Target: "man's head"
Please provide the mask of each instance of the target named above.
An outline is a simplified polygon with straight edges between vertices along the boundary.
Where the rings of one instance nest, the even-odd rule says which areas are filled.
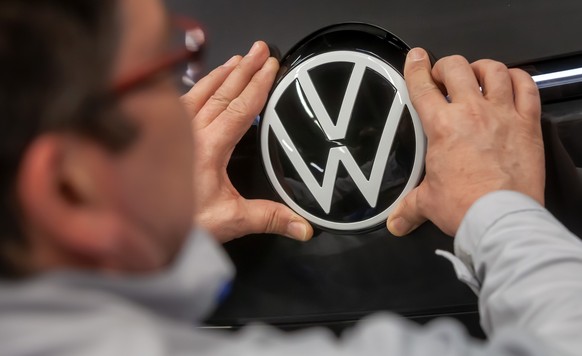
[[[168,21],[159,0],[47,0],[31,2],[7,0],[0,3],[0,243],[2,271],[33,273],[40,270],[71,267],[117,271],[139,271],[159,268],[171,260],[191,225],[192,215],[192,154],[190,124],[178,100],[178,93],[169,75],[162,73],[130,91],[116,96],[113,89],[117,81],[139,68],[157,60],[169,50],[167,36]]]

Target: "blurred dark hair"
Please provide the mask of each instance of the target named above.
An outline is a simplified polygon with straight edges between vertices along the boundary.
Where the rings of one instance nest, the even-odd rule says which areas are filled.
[[[19,206],[16,196],[16,177],[23,154],[34,139],[43,133],[58,131],[69,131],[95,139],[112,149],[121,149],[133,136],[133,127],[117,113],[114,106],[104,101],[111,76],[120,28],[117,0],[0,0],[0,276],[5,277],[17,277],[24,273],[26,242],[23,232]]]

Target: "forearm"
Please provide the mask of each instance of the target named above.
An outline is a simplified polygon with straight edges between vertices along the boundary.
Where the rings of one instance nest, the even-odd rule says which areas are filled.
[[[572,354],[582,349],[582,339],[579,334],[582,329],[582,243],[539,204],[521,194],[510,192],[496,192],[483,197],[469,210],[458,232],[455,247],[457,255],[468,265],[473,266],[476,277],[482,284],[480,295],[480,311],[484,330],[493,338],[505,329],[514,328],[528,332],[556,351]]]

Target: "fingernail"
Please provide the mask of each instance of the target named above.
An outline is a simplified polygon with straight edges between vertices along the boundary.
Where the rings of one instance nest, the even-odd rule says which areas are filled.
[[[306,241],[307,239],[307,228],[304,223],[298,222],[292,222],[288,224],[286,234],[289,237],[302,241]]]
[[[424,59],[425,57],[425,53],[422,49],[418,48],[412,48],[408,53],[408,58],[413,61],[419,61]]]
[[[239,56],[235,55],[226,62],[223,66],[227,67],[231,67],[235,65],[238,61],[238,57]]]
[[[389,222],[388,229],[392,234],[398,237],[404,236],[405,235],[411,231],[413,227],[411,223],[407,220],[401,217],[398,217]]]
[[[255,42],[251,48],[247,56],[252,56],[258,53],[260,48],[260,42]]]

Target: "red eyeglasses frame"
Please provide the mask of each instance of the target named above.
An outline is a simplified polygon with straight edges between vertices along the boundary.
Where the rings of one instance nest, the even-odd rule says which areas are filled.
[[[204,31],[199,23],[186,17],[180,16],[172,16],[171,21],[174,26],[184,31],[185,37],[184,47],[169,53],[148,65],[138,69],[116,80],[113,86],[113,91],[115,95],[121,95],[139,86],[158,73],[176,66],[181,63],[189,63],[191,68],[199,67],[203,54],[206,43],[206,36]],[[184,73],[190,81],[195,82],[195,79],[191,73]]]

